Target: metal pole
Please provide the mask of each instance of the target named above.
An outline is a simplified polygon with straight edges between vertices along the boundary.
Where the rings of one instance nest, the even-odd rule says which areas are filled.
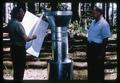
[[[68,34],[67,30],[68,26],[72,13],[71,11],[55,11],[51,12],[47,12],[45,13],[47,18],[48,18],[48,22],[50,23],[52,35],[52,60],[49,61],[48,65],[48,69],[49,79],[52,80],[63,80],[61,79],[67,80],[71,80],[72,78],[72,62],[68,57]]]

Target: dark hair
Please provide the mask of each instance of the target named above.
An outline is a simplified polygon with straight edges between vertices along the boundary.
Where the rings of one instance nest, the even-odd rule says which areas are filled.
[[[20,10],[21,7],[14,7],[12,11],[11,12],[11,17],[13,18],[17,18],[17,14]]]
[[[99,13],[102,14],[104,13],[102,8],[95,6],[94,7],[97,12],[101,12]]]

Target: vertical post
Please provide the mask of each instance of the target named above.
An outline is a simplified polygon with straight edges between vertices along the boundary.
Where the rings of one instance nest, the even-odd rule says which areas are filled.
[[[4,24],[5,22],[5,3],[2,4],[4,4],[3,7],[2,11],[3,13],[3,19],[2,17]]]
[[[17,5],[18,7],[22,7],[23,10],[26,11],[26,7],[25,3],[21,2],[18,2]]]
[[[79,2],[77,1],[73,1],[72,4],[72,13],[73,11],[72,18],[72,22],[76,20],[79,21],[80,20],[79,15],[79,11],[78,13],[79,9]]]
[[[34,14],[35,14],[35,3],[33,2],[28,2],[28,11],[29,11]]]
[[[103,2],[102,4],[103,14],[104,12],[103,17],[105,17],[105,2]]]
[[[106,19],[108,22],[109,24],[109,7],[110,5],[107,1],[106,6]]]
[[[49,61],[48,66],[48,72],[49,76],[48,74],[50,80],[71,80],[72,78],[72,62],[68,57],[68,34],[67,30],[68,26],[72,13],[71,11],[53,11],[51,12],[46,12],[46,17],[48,18],[48,22],[50,23],[52,35],[52,60]]]
[[[50,3],[51,7],[52,12],[53,11],[56,11],[58,8],[57,9],[58,3],[53,1],[53,2]]]
[[[1,42],[0,45],[0,79],[3,80],[3,47]],[[3,33],[1,32],[3,32],[3,28],[1,27],[0,28],[0,41],[2,42],[3,37]],[[4,26],[3,25],[2,23],[3,19],[3,12],[0,16],[0,19],[2,19],[2,21],[0,21],[0,26]],[[0,6],[2,8],[6,5],[2,3]],[[1,8],[0,12],[4,11],[2,10]]]
[[[111,3],[112,7],[112,11],[111,18],[111,24],[114,25],[113,21],[114,13],[114,5],[115,4]]]
[[[117,79],[120,80],[120,1],[118,1],[117,4]]]
[[[62,61],[66,61],[68,58],[68,35],[67,28],[69,27],[63,27],[62,30]]]

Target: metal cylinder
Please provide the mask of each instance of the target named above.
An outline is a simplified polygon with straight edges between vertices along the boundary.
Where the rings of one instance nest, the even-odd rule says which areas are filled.
[[[68,57],[68,31],[67,33],[68,26],[72,13],[71,11],[54,11],[52,12],[47,12],[45,13],[49,23],[51,27],[52,41],[52,59],[53,60],[49,61],[48,65],[48,69],[49,79],[57,79],[59,80],[64,79],[68,80],[66,79],[72,79],[72,62]]]

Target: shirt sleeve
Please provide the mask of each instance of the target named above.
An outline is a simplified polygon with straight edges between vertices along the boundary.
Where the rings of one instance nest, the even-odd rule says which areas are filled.
[[[17,26],[16,30],[17,34],[21,36],[25,34],[25,32],[24,28],[21,23],[18,23]]]
[[[108,23],[104,23],[106,24],[103,24],[102,31],[102,36],[103,40],[105,38],[111,37],[112,33],[111,35],[110,27]]]

